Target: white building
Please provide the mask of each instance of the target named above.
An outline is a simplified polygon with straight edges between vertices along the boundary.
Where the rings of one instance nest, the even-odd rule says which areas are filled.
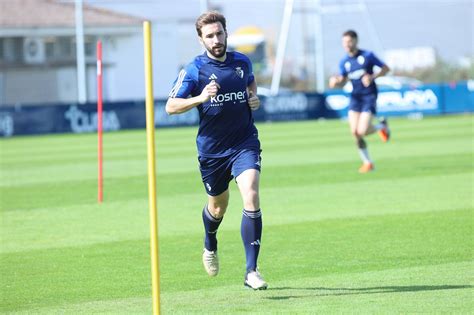
[[[412,47],[414,48],[400,49],[396,49],[386,50],[384,54],[384,60],[389,66],[392,70],[399,71],[412,71],[416,69],[429,68],[435,66],[437,61],[436,52],[433,47]]]
[[[68,102],[75,102],[78,98],[76,67],[75,28],[75,8],[73,3],[62,3],[44,0],[18,0],[12,1],[0,0],[0,104],[24,104]],[[133,97],[143,99],[143,93],[138,94],[143,88],[133,88],[135,94],[125,92],[131,87],[138,85],[143,86],[143,58],[142,19],[102,9],[85,6],[83,12],[87,92],[87,101],[94,101],[96,97],[96,41],[101,38],[103,45],[104,79],[104,100],[123,99]],[[118,62],[126,58],[135,62]]]

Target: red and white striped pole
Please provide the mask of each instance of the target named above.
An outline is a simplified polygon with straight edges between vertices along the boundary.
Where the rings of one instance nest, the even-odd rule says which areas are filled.
[[[103,149],[102,145],[103,123],[102,113],[103,109],[102,102],[102,44],[100,40],[97,43],[96,52],[97,50],[97,123],[98,145],[98,201],[100,204],[103,200]]]

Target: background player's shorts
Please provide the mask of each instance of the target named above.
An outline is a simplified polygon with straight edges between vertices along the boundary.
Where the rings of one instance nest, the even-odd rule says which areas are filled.
[[[368,94],[364,95],[351,95],[351,98],[349,106],[349,110],[351,110],[357,112],[371,112],[374,116],[376,113],[376,106],[377,94]]]
[[[202,179],[205,188],[208,195],[215,196],[219,195],[228,189],[229,183],[232,179],[237,177],[246,170],[251,169],[261,170],[261,162],[260,151],[244,149],[236,152],[232,155],[220,158],[216,158],[198,157]]]

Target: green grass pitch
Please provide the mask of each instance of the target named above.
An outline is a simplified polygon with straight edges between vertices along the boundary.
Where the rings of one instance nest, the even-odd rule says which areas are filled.
[[[340,121],[318,121],[259,124],[262,152],[261,200],[264,226],[259,268],[270,286],[265,292],[243,289],[244,252],[240,237],[241,199],[235,184],[231,182],[231,200],[228,212],[218,232],[221,272],[217,278],[208,278],[201,263],[203,231],[200,212],[207,199],[200,180],[195,147],[195,128],[157,129],[156,138],[161,277],[161,309],[164,314],[297,313],[469,313],[474,310],[473,217],[474,202],[473,179],[473,115],[415,119],[392,119],[393,140],[385,145],[375,135],[368,138],[370,152],[375,161],[376,172],[358,175],[359,159],[346,124]],[[97,204],[96,136],[92,134],[20,137],[0,140],[1,164],[0,184],[1,194],[0,312],[31,314],[145,314],[151,313],[151,299],[146,144],[145,130],[110,133],[104,134],[104,204]]]

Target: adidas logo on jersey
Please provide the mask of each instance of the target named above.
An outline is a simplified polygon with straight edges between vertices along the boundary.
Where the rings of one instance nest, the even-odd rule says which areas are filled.
[[[209,78],[209,80],[217,80],[217,77],[213,72]]]

